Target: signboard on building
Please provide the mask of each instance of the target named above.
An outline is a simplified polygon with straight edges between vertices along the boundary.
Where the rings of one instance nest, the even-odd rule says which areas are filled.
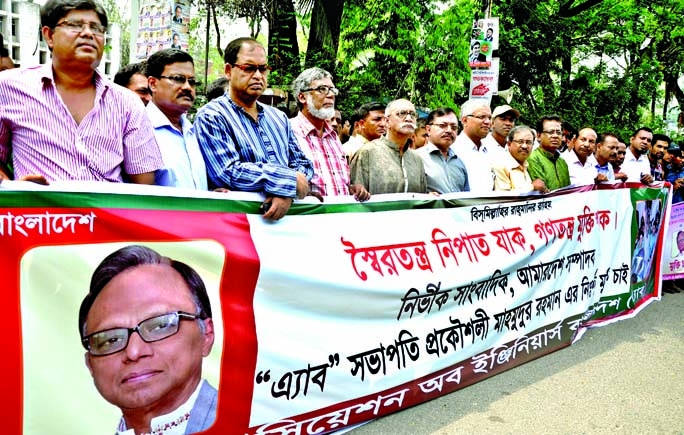
[[[167,48],[188,49],[188,39],[190,16],[190,5],[188,0],[178,0],[174,1],[164,0],[143,0],[141,4],[138,17],[138,30],[136,48],[136,60],[143,60],[158,51]]]

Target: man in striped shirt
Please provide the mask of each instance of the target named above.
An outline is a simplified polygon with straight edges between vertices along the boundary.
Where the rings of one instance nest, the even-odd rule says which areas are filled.
[[[106,11],[94,0],[49,0],[41,9],[42,35],[52,53],[52,63],[41,66],[11,70],[0,74],[0,179],[11,178],[7,166],[11,154],[15,179],[38,179],[44,182],[64,180],[79,180],[121,182],[125,180],[137,183],[154,184],[156,170],[163,165],[150,122],[139,99],[130,92],[112,84],[96,70],[103,55],[107,22]]]
[[[277,109],[262,104],[257,101],[267,87],[267,75],[271,68],[266,62],[265,48],[254,38],[239,38],[229,43],[224,53],[225,73],[230,82],[228,91],[203,107],[197,115],[194,125],[199,145],[205,160],[210,187],[224,187],[232,190],[262,192],[266,195],[264,219],[277,220],[284,216],[295,198],[302,198],[309,193],[309,182],[314,175],[313,166],[300,149],[286,115]]]
[[[297,77],[292,86],[300,112],[291,122],[294,133],[298,140],[300,148],[313,163],[315,173],[311,181],[311,190],[322,195],[338,196],[352,194],[358,201],[364,201],[370,198],[368,191],[360,184],[350,185],[349,167],[339,137],[328,120],[335,116],[335,97],[339,91],[333,85],[331,73],[316,67],[305,70]]]

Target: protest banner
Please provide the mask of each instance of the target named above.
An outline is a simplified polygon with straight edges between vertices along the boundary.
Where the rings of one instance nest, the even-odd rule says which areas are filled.
[[[662,266],[661,273],[663,280],[672,280],[684,278],[684,203],[672,204],[667,227],[665,231]]]
[[[438,397],[571,344],[588,328],[631,316],[659,296],[660,255],[668,191],[660,187],[615,187],[595,190],[579,189],[547,195],[496,195],[481,197],[465,194],[436,197],[428,195],[377,196],[367,203],[331,198],[321,205],[314,200],[294,203],[289,215],[277,223],[265,222],[257,211],[262,200],[255,194],[205,192],[190,194],[182,190],[122,185],[116,191],[102,192],[56,186],[33,188],[5,183],[0,187],[0,252],[6,301],[1,342],[7,356],[2,378],[7,400],[6,432],[21,434],[67,433],[72,434],[113,433],[122,413],[100,396],[86,367],[77,324],[79,304],[88,291],[90,276],[102,259],[119,248],[136,243],[193,266],[206,283],[217,329],[216,345],[205,362],[203,375],[219,392],[217,418],[207,434],[315,434],[331,432]]]

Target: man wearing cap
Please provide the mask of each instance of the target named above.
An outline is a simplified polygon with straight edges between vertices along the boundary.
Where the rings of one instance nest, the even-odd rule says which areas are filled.
[[[499,151],[505,151],[506,147],[506,139],[511,130],[515,127],[516,120],[520,117],[520,112],[508,105],[503,105],[495,108],[492,114],[491,132],[482,141],[489,149]]]
[[[673,159],[675,155],[681,157],[681,150],[679,146],[675,143],[670,142],[670,143],[666,149],[662,160],[665,180],[669,174],[673,169]]]
[[[492,160],[499,153],[482,140],[489,134],[491,123],[491,110],[486,100],[476,99],[470,99],[462,105],[460,114],[463,130],[457,137],[452,147],[458,157],[462,159],[466,167],[471,191],[484,193],[493,191],[493,182],[494,178],[491,169]]]

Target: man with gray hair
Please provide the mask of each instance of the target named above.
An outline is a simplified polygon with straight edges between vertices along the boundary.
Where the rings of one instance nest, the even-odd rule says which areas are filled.
[[[292,88],[300,111],[296,117],[291,120],[292,129],[301,149],[313,164],[314,170],[314,175],[310,183],[311,191],[323,195],[335,196],[352,194],[357,200],[364,201],[371,196],[362,185],[350,185],[350,178],[349,167],[338,136],[329,120],[335,116],[335,97],[338,93],[338,89],[334,87],[331,74],[323,69],[314,67],[303,71],[294,81]]]
[[[353,156],[351,162],[351,176],[352,182],[362,184],[371,194],[394,193],[427,193],[426,175],[422,159],[413,150],[409,149],[409,140],[415,132],[417,117],[414,105],[410,101],[403,99],[399,99],[389,103],[386,109],[386,114],[388,125],[386,136],[377,139],[362,146]]]
[[[85,364],[89,370],[96,388],[104,399],[121,409],[122,415],[116,433],[120,435],[151,433],[191,434],[203,431],[213,425],[216,418],[218,392],[202,376],[202,360],[210,354],[215,338],[210,299],[201,276],[188,264],[163,256],[146,246],[129,245],[114,252],[101,261],[93,273],[88,294],[84,298],[79,309],[78,326],[82,344],[85,349]]]
[[[491,192],[493,188],[493,177],[491,169],[491,161],[497,152],[489,147],[483,140],[490,132],[492,112],[486,100],[476,99],[471,99],[462,104],[460,117],[463,125],[463,130],[458,136],[452,146],[455,152],[463,161],[468,172],[470,188],[472,192]]]

